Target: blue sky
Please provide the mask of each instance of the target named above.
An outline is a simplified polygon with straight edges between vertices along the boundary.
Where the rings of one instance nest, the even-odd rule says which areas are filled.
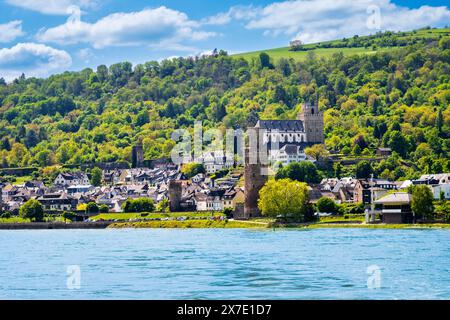
[[[233,0],[226,1],[208,0],[128,0],[0,0],[0,76],[10,81],[23,72],[28,76],[45,76],[65,70],[78,70],[103,64],[109,65],[121,61],[129,61],[133,64],[176,56],[198,55],[216,48],[227,50],[231,53],[286,46],[291,39],[299,39],[309,43],[351,36],[355,34],[370,34],[382,30],[409,30],[429,25],[439,27],[450,25],[450,12],[444,0],[421,1],[391,0]]]

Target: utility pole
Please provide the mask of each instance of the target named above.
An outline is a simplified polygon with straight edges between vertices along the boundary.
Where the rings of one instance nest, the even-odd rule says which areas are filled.
[[[3,184],[0,180],[0,215],[4,214],[3,213],[3,203],[2,192]]]
[[[372,172],[371,177],[370,183],[371,187],[371,213],[370,211],[371,221],[374,222],[375,222],[375,202],[374,182],[374,175]]]

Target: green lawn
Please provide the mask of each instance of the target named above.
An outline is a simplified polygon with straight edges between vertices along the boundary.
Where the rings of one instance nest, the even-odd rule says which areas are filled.
[[[112,224],[107,228],[180,228],[184,229],[193,228],[267,228],[268,224],[248,221],[241,221],[225,220],[221,221],[207,220],[197,220],[177,221],[171,220],[173,221],[155,221],[133,222],[121,222]]]
[[[180,213],[169,213],[165,214],[159,213],[150,213],[147,215],[139,213],[115,213],[101,214],[93,217],[90,219],[96,221],[101,219],[106,220],[113,220],[128,221],[131,219],[156,219],[171,218],[186,217],[192,219],[207,219],[213,216],[211,212],[182,212]],[[222,213],[214,213],[214,217],[219,217],[223,215]]]
[[[373,54],[377,52],[380,52],[392,50],[392,48],[380,48],[375,51],[371,49],[359,48],[321,48],[312,50],[304,51],[289,51],[288,47],[273,49],[263,50],[246,53],[238,54],[234,55],[234,57],[239,58],[243,58],[247,60],[258,57],[260,53],[265,52],[276,62],[281,58],[292,58],[297,61],[301,61],[305,59],[309,52],[313,52],[318,58],[324,57],[326,58],[332,56],[334,53],[341,52],[345,55],[368,54]]]
[[[317,44],[307,44],[302,47],[311,50],[293,52],[295,51],[289,51],[289,47],[285,47],[272,49],[254,51],[254,52],[241,53],[232,55],[237,58],[243,58],[247,60],[258,57],[261,52],[266,52],[275,62],[281,58],[292,58],[297,61],[301,61],[305,59],[309,52],[314,52],[317,58],[325,57],[326,58],[331,56],[335,53],[340,52],[347,56],[361,54],[373,54],[377,52],[384,52],[398,49],[403,47],[379,47],[375,50],[368,48],[361,47],[351,48],[344,47],[340,48],[316,48]],[[440,36],[450,36],[450,28],[444,28],[442,29],[425,29],[398,34],[395,37],[399,39],[425,38],[439,40]],[[334,40],[332,41],[323,42],[322,44],[344,44],[343,40]],[[364,36],[359,38],[365,38]]]
[[[19,177],[15,177],[16,180],[15,181],[13,184],[14,185],[22,185],[26,182],[32,180],[32,177],[30,176],[21,176]]]
[[[0,218],[0,223],[28,223],[31,221],[28,219],[24,219],[18,216],[13,216],[10,218]],[[45,216],[44,221],[49,222],[64,222],[64,219],[60,216],[56,216],[52,217],[46,217]]]

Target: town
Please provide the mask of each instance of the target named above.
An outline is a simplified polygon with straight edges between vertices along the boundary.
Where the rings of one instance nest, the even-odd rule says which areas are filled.
[[[263,213],[259,203],[261,191],[270,179],[270,169],[267,164],[246,162],[240,166],[236,164],[232,155],[226,155],[223,151],[205,152],[202,157],[194,162],[176,165],[169,159],[160,159],[148,162],[144,160],[143,145],[135,145],[132,151],[132,168],[122,164],[107,163],[80,170],[64,170],[58,173],[52,182],[46,184],[40,180],[29,180],[22,183],[2,183],[0,208],[2,218],[18,216],[22,208],[31,202],[38,203],[47,217],[62,216],[71,220],[87,221],[100,214],[131,212],[141,212],[180,213],[185,212],[212,213],[224,213],[226,219],[245,220],[261,217]],[[308,180],[308,202],[314,210],[314,218],[344,215],[360,216],[367,223],[412,223],[417,221],[412,205],[411,187],[425,185],[429,190],[433,200],[445,203],[450,199],[450,173],[424,174],[417,179],[397,181],[373,177],[373,175],[323,178],[317,181]],[[296,120],[259,120],[254,128],[261,134],[263,143],[277,142],[277,150],[267,149],[269,159],[283,169],[306,162],[315,170],[317,159],[307,154],[306,148],[323,145],[323,115],[315,105],[304,104],[302,112]],[[376,153],[382,160],[391,156],[391,149],[379,148]]]

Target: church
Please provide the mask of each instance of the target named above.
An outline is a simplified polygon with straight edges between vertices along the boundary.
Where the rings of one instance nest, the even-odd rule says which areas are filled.
[[[298,119],[294,120],[259,120],[254,128],[256,128],[263,132],[263,143],[268,144],[269,153],[273,156],[278,150],[270,149],[270,144],[276,143],[278,144],[277,149],[282,149],[288,146],[297,146],[298,151],[315,144],[324,144],[324,137],[323,133],[324,127],[323,113],[319,111],[318,106],[305,103],[302,106],[302,112],[298,115]],[[288,149],[293,149],[292,147]]]
[[[324,143],[324,124],[323,113],[319,111],[319,107],[305,102],[302,106],[302,111],[296,120],[259,120],[255,126],[259,135],[263,135],[259,139],[267,149],[269,160],[276,161],[280,161],[284,164],[306,160],[304,149],[311,145]],[[244,218],[249,218],[261,215],[258,206],[259,192],[265,184],[267,180],[267,166],[260,163],[253,164],[248,162],[248,150],[247,148],[244,174],[245,184],[245,193]]]

